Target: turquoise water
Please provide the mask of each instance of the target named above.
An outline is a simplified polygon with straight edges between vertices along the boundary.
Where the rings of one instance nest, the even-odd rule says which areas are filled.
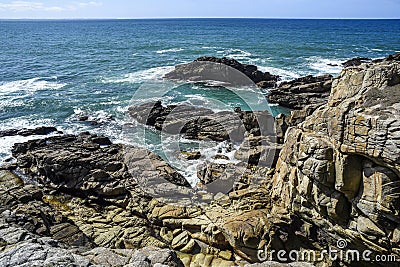
[[[242,62],[258,65],[262,70],[281,75],[284,80],[310,74],[339,73],[341,68],[337,66],[329,66],[357,56],[376,58],[400,51],[400,20],[301,20],[253,19],[169,19],[165,20],[111,20],[67,21],[0,21],[0,129],[53,125],[66,132],[74,133],[85,130],[105,134],[118,141],[122,141],[121,128],[124,123],[124,115],[136,91],[143,83],[159,78],[177,64],[191,61],[199,56],[208,55],[233,57]],[[235,96],[215,91],[187,86],[177,93],[165,97],[165,102],[180,101],[196,103],[207,98],[217,98],[232,106],[241,105]],[[7,157],[11,146],[14,142],[21,141],[20,137],[0,139],[0,159]],[[76,120],[83,114],[100,123],[95,126]]]

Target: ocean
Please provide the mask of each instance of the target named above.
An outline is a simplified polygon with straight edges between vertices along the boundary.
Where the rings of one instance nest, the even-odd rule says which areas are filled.
[[[149,99],[135,99],[134,93],[144,84],[156,81],[160,84],[160,78],[177,64],[189,62],[201,56],[232,57],[243,63],[255,64],[263,71],[267,71],[281,76],[283,81],[307,75],[340,74],[340,63],[354,57],[378,58],[400,51],[400,20],[306,20],[284,19],[160,19],[156,20],[0,20],[0,130],[41,126],[54,126],[66,133],[76,133],[88,131],[108,136],[114,141],[144,146],[162,155],[157,136],[144,143],[139,140],[126,138],[122,129],[126,122],[126,111],[133,101],[145,101]],[[189,85],[178,92],[162,97],[165,104],[181,102],[193,104],[206,105],[209,98],[217,97],[230,108],[242,105],[234,97],[211,90]],[[13,143],[39,137],[23,137],[17,136],[0,138],[0,162],[10,157],[10,151]],[[181,171],[187,176],[194,176],[196,164],[184,166]],[[79,121],[80,116],[86,116],[97,124]]]

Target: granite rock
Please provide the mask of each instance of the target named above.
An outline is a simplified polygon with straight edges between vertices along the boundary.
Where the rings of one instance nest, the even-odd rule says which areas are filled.
[[[398,195],[400,180],[399,142],[400,130],[399,123],[400,119],[399,106],[400,64],[393,56],[391,60],[385,60],[344,69],[339,77],[332,82],[332,90],[328,103],[318,108],[300,124],[289,128],[285,137],[285,143],[280,154],[271,186],[273,214],[295,214],[305,221],[312,222],[313,226],[323,229],[328,244],[335,240],[342,239],[347,240],[350,248],[369,249],[375,253],[396,254],[399,258],[399,244],[392,237],[400,222],[398,211],[400,207]]]

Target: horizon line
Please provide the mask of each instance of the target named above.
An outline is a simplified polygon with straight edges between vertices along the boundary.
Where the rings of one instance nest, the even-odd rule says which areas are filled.
[[[302,20],[399,20],[400,17],[387,18],[377,17],[368,17],[364,18],[352,17],[119,17],[108,17],[110,18],[104,17],[92,17],[94,18],[88,17],[84,17],[80,18],[0,18],[0,21],[9,20],[151,20],[184,19],[275,19],[280,20],[278,19],[285,20],[295,19]]]

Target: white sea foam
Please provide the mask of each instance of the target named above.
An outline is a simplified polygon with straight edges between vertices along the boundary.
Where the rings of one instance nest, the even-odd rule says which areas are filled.
[[[25,105],[26,103],[25,101],[21,100],[18,99],[22,97],[14,97],[8,98],[9,97],[0,100],[0,111],[3,110],[4,110],[7,108],[17,107],[21,107]]]
[[[250,60],[250,58],[249,58],[252,54],[253,53],[244,50],[238,49],[229,48],[227,49],[217,51],[217,54],[220,54],[225,57],[232,58],[239,60]]]
[[[160,50],[156,51],[157,54],[174,53],[179,52],[181,51],[185,51],[184,50],[183,48],[170,48],[172,49],[168,49]]]
[[[34,115],[30,116],[28,116],[23,118],[19,117],[5,120],[2,121],[0,125],[0,131],[10,129],[35,128],[39,125],[42,126],[53,126],[54,124],[54,120],[50,119],[40,119],[34,118]]]
[[[30,93],[41,90],[56,90],[61,88],[65,86],[67,84],[63,83],[59,83],[52,80],[56,80],[56,77],[53,77],[50,82],[46,79],[42,78],[34,78],[30,79],[20,80],[9,82],[0,82],[0,95],[5,95],[17,92],[22,91],[29,93]]]
[[[183,138],[179,138],[168,136],[163,135],[162,149],[167,158],[167,162],[172,166],[180,173],[184,176],[193,187],[196,186],[199,181],[197,174],[198,166],[206,162],[213,162],[221,164],[234,163],[240,162],[234,158],[234,154],[238,148],[237,146],[231,146],[227,141],[218,143],[207,141],[200,141],[188,140]],[[180,144],[186,143],[191,144],[197,143],[198,148],[192,151],[199,151],[201,155],[200,159],[188,161],[186,160],[181,160],[179,157],[179,151],[175,150],[174,149],[178,140]],[[229,159],[215,159],[216,154],[221,154],[227,157]],[[147,147],[148,149],[152,149],[151,147]],[[229,146],[232,149],[228,149]]]
[[[32,118],[14,118],[7,120],[3,121],[0,125],[0,131],[11,129],[21,129],[26,128],[31,129],[35,128],[39,126],[54,126],[54,121],[50,119],[44,119],[36,120]],[[44,136],[33,135],[35,136],[29,136],[25,137],[21,136],[8,136],[0,138],[0,164],[4,162],[5,159],[11,157],[11,152],[12,148],[15,143],[21,143],[30,140],[43,138]],[[50,135],[57,135],[57,133],[53,133]]]
[[[282,80],[291,80],[297,78],[298,78],[301,76],[300,74],[293,71],[282,69],[281,68],[262,66],[258,66],[258,69],[261,71],[266,72],[270,72],[271,74],[278,75],[280,76]]]
[[[232,146],[226,142],[201,141],[185,139],[183,136],[173,135],[163,132],[157,132],[154,128],[142,125],[134,121],[124,127],[122,133],[115,142],[126,144],[147,149],[162,156],[169,164],[185,177],[192,186],[196,186],[199,181],[197,174],[197,167],[204,162],[214,162],[224,164],[231,162],[235,163],[240,162],[234,158],[234,153],[239,147],[234,145]],[[185,151],[199,151],[202,155],[200,159],[188,161],[180,158],[180,150]],[[228,160],[220,159],[215,159],[215,154],[222,154],[228,157]],[[158,133],[162,136],[157,137]]]
[[[180,173],[188,180],[192,187],[194,187],[198,184],[199,180],[197,175],[198,167],[205,162],[213,162],[219,164],[237,163],[240,161],[233,157],[239,146],[231,146],[227,141],[216,144],[206,144],[200,141],[200,149],[198,150],[202,156],[197,160],[188,161],[182,160],[174,160],[174,162],[170,162],[178,171]],[[224,155],[229,159],[215,159],[216,154]],[[228,149],[229,146],[233,149]],[[188,142],[193,142],[192,140]]]
[[[12,157],[12,153],[11,151],[14,144],[19,143],[28,142],[26,141],[43,138],[45,136],[41,136],[35,135],[33,136],[24,137],[22,136],[9,136],[0,138],[0,164],[4,163],[5,161],[6,160]]]
[[[220,49],[220,47],[210,46],[203,46],[200,48],[205,49]]]
[[[307,64],[309,68],[315,71],[313,74],[317,75],[328,74],[336,75],[340,73],[340,72],[343,68],[341,64],[346,60],[344,59],[330,59],[322,58],[317,56],[313,56],[305,59],[309,62]]]
[[[174,66],[163,66],[161,67],[156,67],[145,70],[138,71],[126,74],[121,78],[122,77],[103,78],[102,81],[104,83],[139,83],[151,80],[161,80],[164,75],[173,70],[174,70]]]
[[[98,123],[107,123],[111,121],[113,117],[112,114],[111,114],[104,110],[91,111],[89,110],[84,110],[78,107],[74,109],[74,113],[71,117],[67,118],[67,122],[74,122],[78,121],[79,117],[86,116],[88,117],[87,121],[94,121]]]
[[[192,106],[199,106],[206,107],[211,110],[215,112],[218,112],[226,110],[232,110],[232,109],[228,104],[224,104],[220,101],[216,100],[216,99],[204,96],[200,94],[189,94],[191,95],[186,95],[187,99],[183,101],[180,102],[180,104]],[[170,104],[174,104],[172,103],[167,103]]]

